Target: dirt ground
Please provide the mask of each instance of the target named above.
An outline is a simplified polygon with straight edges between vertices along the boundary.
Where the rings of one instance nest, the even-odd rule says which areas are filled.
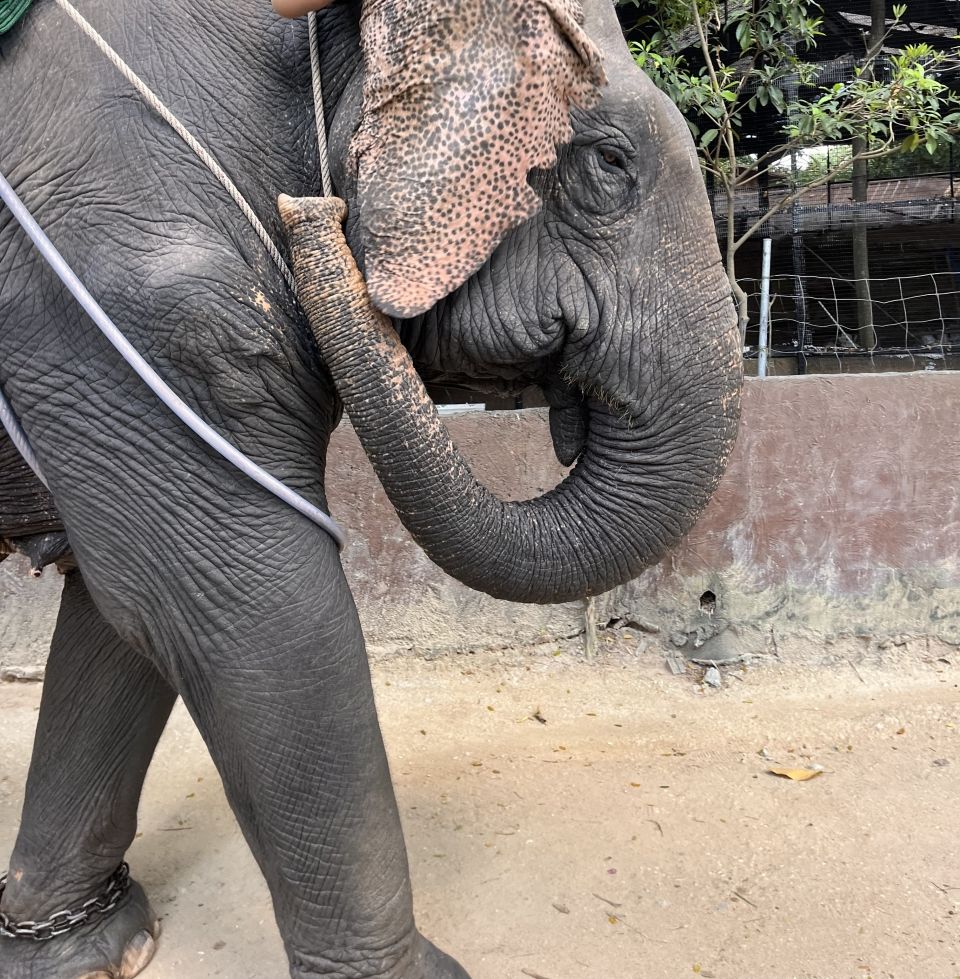
[[[377,695],[408,841],[419,923],[423,932],[457,955],[475,979],[869,979],[958,979],[960,975],[960,658],[904,657],[817,669],[781,666],[725,669],[722,690],[704,687],[697,672],[671,677],[659,658],[609,654],[593,664],[543,651],[383,663],[374,667]],[[223,798],[220,782],[187,715],[178,706],[150,773],[130,862],[162,918],[164,933],[149,979],[278,979],[287,972],[266,892]],[[0,685],[0,852],[7,853],[14,838],[40,686]],[[773,764],[823,769],[810,781],[796,782],[767,773]]]

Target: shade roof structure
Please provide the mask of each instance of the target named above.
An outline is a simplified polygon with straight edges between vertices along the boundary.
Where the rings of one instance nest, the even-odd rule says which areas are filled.
[[[892,29],[886,50],[899,50],[909,45],[926,43],[939,50],[946,51],[957,47],[957,35],[960,30],[960,0],[910,0],[901,23]],[[871,18],[870,0],[843,0],[839,3],[824,3],[823,8],[823,35],[811,60],[822,60],[846,54],[857,56],[863,53],[863,36],[869,30]],[[892,17],[892,3],[887,3],[888,18]]]
[[[826,0],[821,4],[822,32],[815,47],[801,53],[803,60],[820,65],[819,84],[828,85],[845,78],[864,57],[871,16],[871,0],[841,0],[837,4]],[[910,45],[925,43],[939,51],[960,53],[960,0],[908,0],[906,13],[896,26],[893,20],[893,0],[886,3],[887,24],[890,34],[883,50],[891,55]],[[744,115],[745,126],[740,130],[745,152],[765,152],[782,141],[781,130],[784,117],[770,105]],[[637,4],[627,3],[617,8],[627,39],[638,41],[648,39],[656,29],[652,23],[638,24],[643,16],[655,14],[656,4],[647,0],[638,0]],[[691,29],[672,38],[673,47],[681,53],[689,67],[694,70],[703,63],[695,31]],[[955,64],[941,73],[941,79],[960,92],[960,70]],[[739,50],[735,38],[724,39],[729,51]],[[755,0],[727,0],[729,6],[749,4]],[[713,125],[706,118],[692,121],[708,129]],[[814,90],[803,90],[803,96],[812,96]]]

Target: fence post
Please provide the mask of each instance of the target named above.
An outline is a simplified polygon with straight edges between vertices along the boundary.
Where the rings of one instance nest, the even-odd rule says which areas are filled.
[[[771,240],[768,236],[762,240],[762,261],[758,353],[758,377],[766,377],[769,351],[769,304],[771,257]]]
[[[832,182],[829,178],[826,183],[826,201],[829,209],[832,205],[832,195],[831,186]],[[828,146],[826,153],[826,167],[828,174],[830,171],[830,150]],[[830,214],[828,210],[828,221],[831,221]]]
[[[948,162],[950,177],[950,195],[951,199],[955,199],[954,178],[954,145],[951,141],[949,145],[949,162]]]

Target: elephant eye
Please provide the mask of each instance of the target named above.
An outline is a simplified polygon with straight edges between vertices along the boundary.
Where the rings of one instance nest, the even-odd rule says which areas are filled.
[[[608,147],[601,147],[598,150],[602,168],[611,171],[624,170],[626,167],[626,160],[622,153],[618,150]]]

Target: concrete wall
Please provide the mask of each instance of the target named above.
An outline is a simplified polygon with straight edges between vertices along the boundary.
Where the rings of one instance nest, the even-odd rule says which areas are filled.
[[[619,619],[659,633],[706,658],[770,650],[778,638],[870,635],[882,638],[923,635],[960,643],[960,373],[774,378],[747,382],[741,431],[730,467],[707,511],[683,546],[638,580],[597,600],[598,623]],[[373,647],[445,650],[538,641],[575,634],[583,628],[583,603],[549,608],[527,607],[491,599],[463,587],[434,568],[398,525],[351,434],[342,430],[336,439],[332,504],[352,532],[346,557],[369,641]],[[450,428],[480,477],[516,499],[552,485],[560,475],[541,411],[464,415],[450,419]]]
[[[640,611],[679,639],[686,633],[689,647],[705,640],[700,656],[775,650],[776,637],[800,637],[816,641],[851,636],[898,642],[907,637],[924,637],[960,645],[960,374],[936,372],[906,375],[812,376],[748,382],[740,437],[728,472],[704,516],[684,545],[668,559],[612,598],[613,610]],[[719,597],[715,614],[704,615],[697,598],[709,589]]]
[[[960,645],[960,373],[933,372],[904,375],[817,376],[772,378],[747,382],[741,432],[731,465],[711,505],[684,545],[637,581],[595,600],[599,625],[616,620],[653,633],[696,657],[717,659],[774,651],[778,643],[794,638],[826,643],[843,636],[869,636],[885,642],[923,636]],[[436,569],[400,527],[350,429],[338,430],[331,451],[331,507],[350,535],[344,559],[373,653],[413,650],[425,654],[554,640],[583,631],[584,603],[545,608],[498,601],[465,588]],[[552,454],[544,411],[468,413],[447,419],[453,435],[481,478],[503,495],[519,499],[553,485],[562,471]],[[49,620],[51,581],[11,583],[10,560],[0,570],[0,666],[34,657]],[[27,611],[12,611],[10,598],[28,595]]]
[[[15,554],[0,564],[0,680],[40,678],[57,612],[62,580],[54,569],[49,569],[38,581],[29,576],[29,562],[20,555]]]

